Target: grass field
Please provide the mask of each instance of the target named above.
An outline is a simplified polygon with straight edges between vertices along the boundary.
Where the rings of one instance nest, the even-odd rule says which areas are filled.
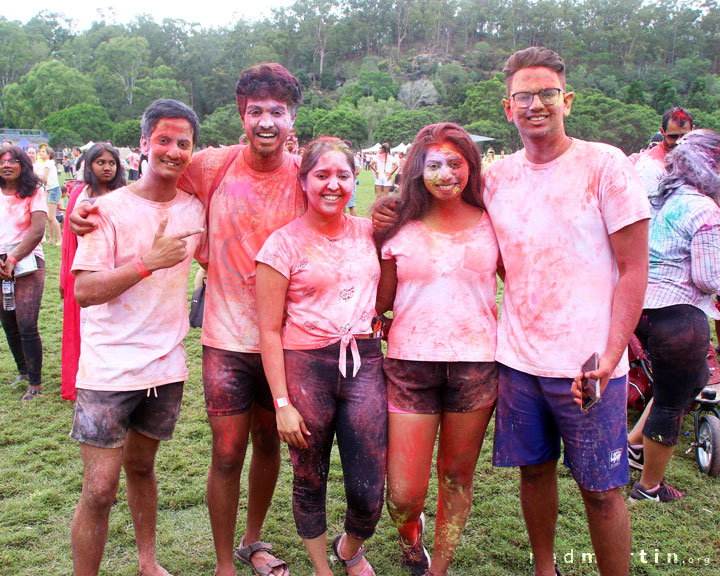
[[[61,302],[57,291],[60,249],[46,244],[47,276],[39,326],[44,344],[44,397],[21,404],[23,390],[6,386],[15,376],[15,367],[4,338],[0,338],[0,575],[66,575],[72,572],[69,536],[71,518],[80,492],[82,475],[78,444],[68,437],[74,406],[60,398]],[[205,485],[210,456],[210,432],[204,411],[199,330],[192,329],[186,341],[190,373],[186,386],[183,409],[173,440],[162,445],[157,464],[159,487],[158,551],[160,562],[177,576],[212,575],[214,554],[205,500]],[[667,476],[668,482],[694,497],[668,505],[638,504],[630,510],[633,533],[632,575],[720,575],[720,481],[699,474],[693,454],[684,455],[692,437],[683,436]],[[517,471],[491,467],[492,426],[477,467],[473,510],[451,571],[453,575],[509,576],[531,574],[530,550],[520,510]],[[559,466],[560,517],[558,521],[556,551],[564,575],[598,574],[596,565],[584,555],[592,552],[581,500],[568,471]],[[263,537],[275,543],[277,553],[289,562],[293,576],[309,576],[313,571],[294,529],[291,508],[291,466],[285,447],[281,476]],[[136,557],[132,526],[122,484],[110,520],[110,528],[101,573],[107,575],[136,575]],[[368,556],[380,576],[401,576],[395,531],[384,514],[375,537],[368,542]],[[330,537],[341,531],[344,510],[339,459],[335,450],[330,480],[328,509]],[[364,215],[373,198],[371,174],[362,172],[358,198],[358,213]],[[436,496],[434,479],[426,508],[429,523],[428,534],[432,534]],[[243,479],[239,517],[242,527],[247,496]],[[249,569],[238,566],[239,573],[249,575]],[[335,575],[343,574],[341,566],[335,565]],[[684,430],[692,429],[689,417]],[[431,550],[431,537],[425,541]]]

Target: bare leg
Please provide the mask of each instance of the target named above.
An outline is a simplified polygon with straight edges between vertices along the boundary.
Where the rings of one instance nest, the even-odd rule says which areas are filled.
[[[387,506],[392,520],[404,542],[408,545],[414,544],[417,539],[420,516],[423,510],[428,487],[433,451],[441,415],[388,413]]]
[[[638,445],[643,444],[643,438],[642,431],[650,412],[650,410],[653,404],[653,399],[651,398],[642,413],[640,418],[628,434],[628,443],[631,445]]]
[[[47,218],[49,233],[49,240],[59,246],[61,242],[61,233],[60,226],[56,218],[57,204],[47,202],[48,211]]]
[[[107,536],[109,515],[118,487],[123,448],[103,449],[81,444],[81,455],[83,462],[83,481],[82,492],[72,521],[71,536],[74,572],[75,576],[94,576],[98,573]]]
[[[303,539],[303,542],[313,565],[314,571],[314,576],[333,576],[333,573],[328,563],[327,556],[327,534],[323,533],[322,535],[312,539]]]
[[[275,413],[254,402],[251,411],[251,421],[252,453],[249,474],[249,485],[248,489],[249,497],[245,532],[241,540],[246,545],[253,543],[261,539],[261,530],[272,500],[279,472],[281,460],[280,455],[280,441],[277,431]],[[258,551],[252,557],[253,564],[258,567],[275,558],[270,554],[263,551]],[[283,572],[280,568],[275,570],[276,575],[282,576]]]
[[[246,451],[250,425],[250,411],[243,414],[227,416],[208,416],[212,434],[212,454],[207,486],[208,508],[214,541],[217,563],[215,572],[216,576],[236,576],[233,556],[236,520],[239,495],[240,479]]]
[[[339,550],[342,556],[342,558],[346,560],[351,559],[357,554],[364,541],[356,538],[347,534],[346,533],[340,543]],[[354,576],[361,573],[367,567],[367,560],[363,559],[364,560],[353,566],[344,567],[349,576]]]
[[[156,552],[157,489],[154,466],[156,454],[159,446],[159,441],[150,438],[130,429],[127,434],[123,457],[123,465],[125,469],[127,482],[127,498],[134,525],[136,542],[139,559],[139,575],[144,576],[168,576],[168,572],[157,563]]]
[[[384,187],[379,185],[375,185],[375,193],[376,199],[380,199],[381,198],[385,195],[383,191]]]
[[[664,478],[665,472],[675,450],[675,446],[670,446],[659,443],[647,437],[643,437],[644,455],[644,466],[639,484],[646,489],[651,489],[658,485]]]
[[[471,508],[473,493],[473,477],[488,423],[492,414],[494,407],[463,413],[446,412],[442,415],[437,463],[438,481],[438,507],[435,528],[435,546],[430,568],[434,576],[445,576],[459,542]]]
[[[526,526],[534,558],[536,576],[554,576],[554,540],[556,523],[558,512],[557,471],[557,460],[551,460],[540,464],[521,467],[521,503]]]
[[[591,492],[581,489],[586,511],[591,538],[595,552],[599,571],[602,576],[628,576],[630,572],[630,551],[631,543],[630,524],[625,502],[619,488],[603,492]]]

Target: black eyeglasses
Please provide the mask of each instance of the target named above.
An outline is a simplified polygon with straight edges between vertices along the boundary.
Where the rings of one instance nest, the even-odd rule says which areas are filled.
[[[556,104],[560,95],[563,91],[559,88],[547,88],[542,90],[534,92],[525,91],[517,92],[511,95],[517,106],[521,108],[529,108],[533,102],[534,96],[538,96],[543,105],[550,106]]]

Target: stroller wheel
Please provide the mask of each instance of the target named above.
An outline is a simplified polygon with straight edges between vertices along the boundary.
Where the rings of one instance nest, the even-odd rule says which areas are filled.
[[[715,415],[706,413],[701,416],[698,423],[697,432],[697,444],[696,457],[698,466],[701,472],[709,475],[714,478],[720,475],[720,420]]]

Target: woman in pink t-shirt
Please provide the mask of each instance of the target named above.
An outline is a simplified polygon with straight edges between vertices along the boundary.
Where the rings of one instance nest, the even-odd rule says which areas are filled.
[[[345,532],[334,539],[333,548],[350,576],[374,576],[374,570],[364,557],[363,542],[373,534],[382,512],[387,440],[386,394],[382,373],[382,352],[374,308],[380,269],[372,238],[371,221],[342,213],[353,191],[356,174],[351,150],[338,138],[321,138],[308,145],[298,174],[309,206],[303,216],[271,234],[257,256],[257,303],[262,363],[275,401],[279,438],[288,443],[293,464],[293,511],[297,530],[313,563],[315,576],[332,576],[326,554],[326,489],[333,438],[337,434],[347,500]]]
[[[384,366],[387,387],[389,416],[388,447],[388,509],[400,535],[401,562],[413,575],[446,576],[472,504],[474,471],[497,396],[497,366],[494,360],[497,328],[496,275],[499,253],[495,234],[481,200],[481,158],[477,147],[461,127],[445,122],[421,129],[410,149],[402,178],[397,223],[376,237],[381,254],[381,278],[376,309],[380,313],[393,309],[393,322],[388,334],[388,351]],[[433,560],[423,546],[424,504],[438,429],[439,433],[437,465],[439,491]]]
[[[72,265],[78,245],[77,237],[69,230],[69,216],[63,224],[61,269],[60,274],[60,293],[63,300],[63,324],[61,374],[61,397],[73,401],[77,398],[75,387],[80,351],[80,308],[74,297],[75,276],[71,272]],[[94,199],[126,185],[124,172],[120,167],[119,152],[108,143],[97,143],[87,152],[84,167],[84,182],[72,189],[66,210],[67,215],[71,214],[77,203],[85,199]]]
[[[22,149],[12,146],[2,151],[0,158],[0,276],[3,286],[3,301],[0,307],[0,319],[20,375],[13,383],[26,383],[29,387],[21,399],[30,400],[41,394],[42,344],[38,329],[38,319],[44,286],[45,272],[44,254],[40,245],[45,229],[47,206],[40,178],[35,174],[30,158]],[[14,305],[9,300],[10,290],[14,291]]]

